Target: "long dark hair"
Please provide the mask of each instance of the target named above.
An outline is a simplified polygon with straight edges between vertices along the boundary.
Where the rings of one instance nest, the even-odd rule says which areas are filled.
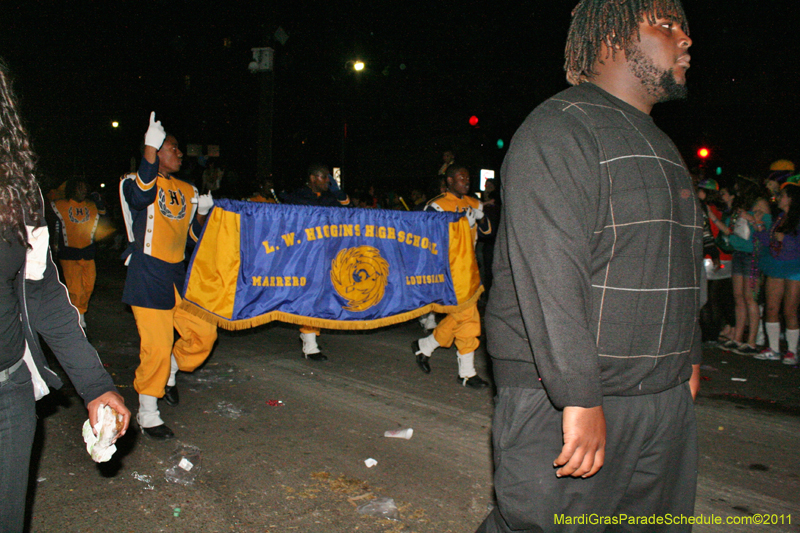
[[[793,235],[797,234],[800,223],[800,186],[792,184],[788,184],[783,187],[782,192],[786,192],[791,201],[788,211],[784,217],[778,229],[783,233]]]
[[[725,215],[729,215],[735,211],[737,206],[737,201],[738,195],[736,189],[732,186],[724,186],[719,188],[719,195],[715,204],[718,209]],[[729,195],[735,197],[730,207],[727,204],[722,198],[722,191],[727,191]]]
[[[38,187],[35,176],[36,156],[31,147],[27,131],[23,125],[17,110],[17,101],[11,86],[10,74],[4,62],[0,58],[0,232],[7,243],[12,237],[24,245],[28,245],[25,224],[25,213],[31,222],[38,223],[41,194]]]
[[[745,179],[740,179],[736,181],[736,195],[732,207],[734,211],[741,209],[747,211],[751,210],[757,199],[764,197],[766,193],[759,188],[755,183]]]

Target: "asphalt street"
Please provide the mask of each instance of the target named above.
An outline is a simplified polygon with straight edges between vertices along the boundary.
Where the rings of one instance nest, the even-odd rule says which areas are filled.
[[[425,375],[415,366],[410,344],[423,333],[415,320],[401,325],[365,332],[325,332],[319,342],[330,360],[320,363],[303,360],[296,326],[276,323],[240,332],[222,332],[210,360],[194,374],[179,374],[180,406],[161,406],[163,419],[177,432],[175,441],[153,442],[132,427],[109,464],[92,463],[81,440],[81,427],[87,413],[70,385],[39,402],[39,423],[29,499],[31,531],[39,532],[343,532],[473,532],[492,506],[491,441],[492,389],[472,390],[458,385],[455,349],[438,349],[432,360],[433,373]],[[696,403],[701,455],[696,515],[718,516],[722,519],[778,521],[772,525],[699,525],[696,532],[800,531],[800,462],[797,447],[800,425],[800,369],[776,363],[755,361],[707,347],[701,393]],[[98,268],[98,283],[87,317],[87,332],[131,409],[138,403],[131,383],[138,360],[138,339],[133,316],[120,302],[124,271],[112,261]],[[189,475],[169,477],[180,457],[189,457],[194,465]],[[384,431],[413,428],[411,439],[385,438]],[[480,374],[490,378],[488,359],[481,349],[476,362]],[[368,468],[368,458],[378,463]]]

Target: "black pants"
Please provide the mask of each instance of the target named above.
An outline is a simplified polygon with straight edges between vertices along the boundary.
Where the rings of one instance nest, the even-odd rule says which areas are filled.
[[[708,301],[700,312],[700,322],[702,333],[703,341],[716,341],[720,332],[725,325],[735,325],[735,303],[733,295],[732,282],[730,278],[726,279],[714,280],[708,280]]]
[[[483,257],[484,273],[483,284],[486,292],[488,293],[493,283],[493,273],[492,268],[493,264],[495,241],[487,241],[483,243],[482,255]]]
[[[25,514],[25,505],[30,459],[36,426],[36,409],[31,374],[24,363],[9,379],[0,383],[0,533],[18,533],[23,531]]]
[[[694,409],[688,382],[659,394],[625,397],[605,397],[603,406],[607,429],[604,467],[590,479],[556,478],[553,463],[562,448],[562,412],[554,408],[543,390],[503,388],[498,390],[493,425],[496,507],[479,528],[477,533],[522,532],[629,532],[690,531],[692,526],[635,525],[569,524],[563,518],[594,515],[600,518],[628,516],[639,517],[693,515],[697,472],[697,435]]]

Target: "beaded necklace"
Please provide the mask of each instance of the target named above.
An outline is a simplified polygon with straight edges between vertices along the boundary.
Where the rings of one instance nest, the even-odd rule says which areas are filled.
[[[754,300],[758,300],[759,291],[761,285],[759,263],[758,259],[760,255],[760,244],[759,239],[755,237],[754,232],[751,232],[751,241],[753,245],[753,251],[750,260],[749,277],[748,281],[750,290],[753,296]]]
[[[773,258],[777,258],[780,253],[782,249],[783,243],[782,241],[778,241],[775,234],[780,227],[782,225],[785,213],[781,212],[778,216],[770,231],[770,237],[769,244],[770,252]]]

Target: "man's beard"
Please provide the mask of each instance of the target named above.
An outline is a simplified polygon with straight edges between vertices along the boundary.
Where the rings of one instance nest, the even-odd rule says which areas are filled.
[[[641,51],[638,46],[634,46],[626,54],[632,73],[640,80],[648,93],[656,98],[657,103],[667,102],[673,100],[685,99],[688,94],[688,90],[685,85],[680,85],[676,80],[674,74],[673,69],[666,70],[662,70],[655,66],[650,58],[644,55]]]

